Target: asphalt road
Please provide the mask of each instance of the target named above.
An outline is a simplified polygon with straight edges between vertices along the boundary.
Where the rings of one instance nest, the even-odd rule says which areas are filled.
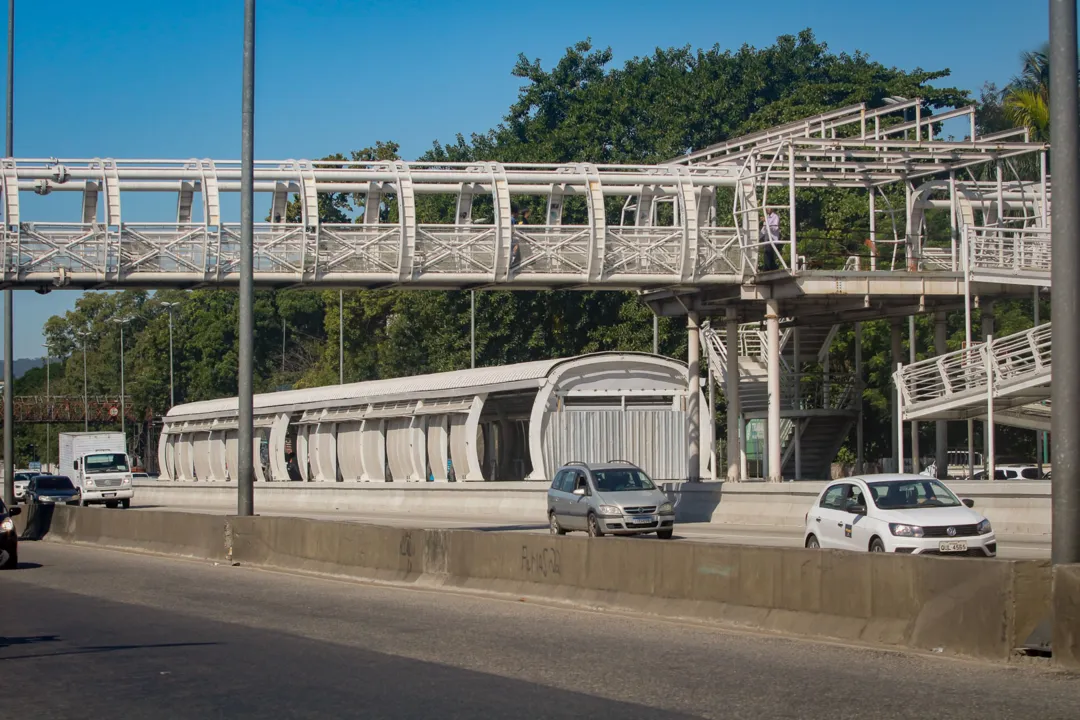
[[[428,529],[467,529],[535,533],[549,533],[548,527],[543,518],[493,517],[489,515],[466,516],[458,515],[427,515],[411,513],[359,513],[354,511],[314,510],[301,509],[291,512],[257,509],[260,514],[275,516],[287,515],[320,519],[369,523],[386,526]],[[682,523],[676,526],[676,538],[684,541],[769,546],[800,547],[803,541],[802,529],[776,526],[746,526],[704,523]],[[1031,559],[1050,558],[1049,537],[1044,541],[1032,541],[1025,538],[999,538],[999,557],[1006,559]],[[151,509],[218,514],[236,512],[234,507],[217,506],[173,507],[136,505],[133,509]]]
[[[575,718],[881,718],[1076,718],[1080,677],[1033,666],[1003,666],[742,633],[642,617],[427,590],[404,589],[51,543],[24,543],[21,569],[0,574],[0,718],[154,718]]]

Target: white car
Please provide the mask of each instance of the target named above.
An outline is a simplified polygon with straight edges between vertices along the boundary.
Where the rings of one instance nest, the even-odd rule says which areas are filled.
[[[30,480],[38,475],[39,473],[31,471],[26,472],[20,471],[14,474],[14,497],[16,502],[22,502],[25,498],[25,492]]]
[[[839,479],[826,486],[805,516],[804,547],[930,555],[966,555],[980,557],[995,557],[997,548],[996,538],[988,519],[971,509],[974,501],[958,499],[941,481],[924,476],[908,474],[882,474]]]

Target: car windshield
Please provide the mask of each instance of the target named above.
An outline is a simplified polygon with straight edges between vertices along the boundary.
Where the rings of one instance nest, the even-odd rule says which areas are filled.
[[[85,457],[85,470],[89,474],[112,472],[124,472],[128,471],[127,457],[123,454],[96,454]]]
[[[961,504],[959,500],[950,490],[937,480],[921,479],[868,483],[874,497],[875,504],[881,509],[889,510],[910,509],[930,507],[953,507]]]
[[[75,488],[69,478],[62,476],[54,477],[40,477],[36,479],[37,487],[38,490],[71,490]]]
[[[614,492],[652,490],[656,489],[653,483],[643,471],[635,469],[610,469],[592,471],[598,492]]]

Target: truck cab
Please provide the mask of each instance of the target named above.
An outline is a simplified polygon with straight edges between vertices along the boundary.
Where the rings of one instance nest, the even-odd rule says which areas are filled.
[[[121,453],[106,453],[87,454],[75,459],[74,468],[76,477],[72,478],[81,490],[81,503],[85,505],[103,503],[108,507],[115,507],[119,505],[127,509],[134,494],[128,455]]]

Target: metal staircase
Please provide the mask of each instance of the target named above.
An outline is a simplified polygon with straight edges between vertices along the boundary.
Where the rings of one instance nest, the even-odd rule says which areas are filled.
[[[1051,354],[1051,324],[1047,323],[1022,332],[994,339],[990,344],[984,343],[902,367],[893,376],[901,391],[903,420],[986,418],[992,408],[994,423],[1048,431],[1050,426]]]
[[[795,328],[785,328],[780,335],[780,378],[782,475],[788,478],[829,478],[832,461],[847,435],[856,416],[855,378],[851,374],[831,372],[828,365],[829,349],[838,327],[801,327],[796,335]],[[767,337],[757,322],[740,325],[738,341],[740,406],[744,420],[766,419],[768,414]],[[710,373],[727,393],[726,332],[712,327],[706,321],[701,330],[702,343],[708,356]]]

